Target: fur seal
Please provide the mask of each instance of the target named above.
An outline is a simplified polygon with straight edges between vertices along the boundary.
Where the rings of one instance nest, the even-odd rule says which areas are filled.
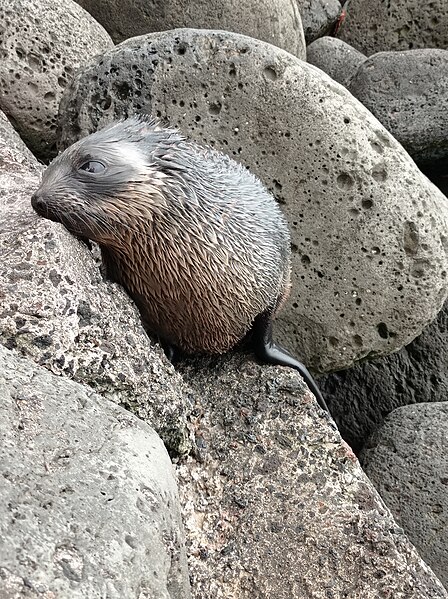
[[[188,353],[223,353],[235,346],[249,333],[256,355],[263,361],[294,367],[299,371],[323,408],[329,410],[316,384],[304,365],[272,340],[272,321],[288,297],[290,286],[290,237],[286,220],[277,204],[258,179],[241,165],[222,153],[187,140],[176,129],[165,127],[152,117],[133,117],[117,122],[82,139],[68,148],[51,163],[44,173],[40,187],[32,197],[32,206],[39,215],[62,224],[72,233],[99,243],[107,276],[122,285],[136,302],[147,330],[157,335],[164,345]]]

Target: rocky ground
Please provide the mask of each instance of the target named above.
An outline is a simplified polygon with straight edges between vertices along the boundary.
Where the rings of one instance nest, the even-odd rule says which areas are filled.
[[[374,3],[363,0],[277,0],[273,2],[152,2],[106,2],[39,0],[5,0],[0,7],[0,110],[0,231],[0,390],[3,416],[1,426],[0,595],[5,598],[33,597],[281,598],[448,598],[448,507],[446,502],[447,384],[446,335],[448,187],[448,5],[441,0],[425,4],[414,0]],[[291,224],[293,263],[291,299],[276,322],[276,337],[320,376],[318,380],[343,439],[293,370],[257,365],[252,356],[240,351],[219,359],[182,361],[174,367],[142,328],[136,308],[119,286],[104,279],[87,245],[73,238],[63,227],[36,217],[29,203],[44,166],[61,149],[112,120],[136,113],[150,113],[179,128],[186,136],[226,152],[254,172],[277,199]]]

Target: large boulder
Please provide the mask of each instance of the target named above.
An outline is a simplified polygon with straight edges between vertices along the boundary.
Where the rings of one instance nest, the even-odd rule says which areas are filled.
[[[147,0],[124,1],[120,0],[102,0],[101,4],[94,0],[77,0],[110,34],[113,40],[117,43],[129,38],[151,32],[163,31],[183,27],[189,27],[209,29],[222,29],[239,33],[271,43],[301,58],[305,57],[305,43],[301,20],[296,0],[222,0],[189,0],[187,6],[184,0],[152,0],[149,7]]]
[[[400,52],[382,52],[374,55],[362,62],[348,85],[349,91],[363,103],[394,136],[405,148],[418,164],[444,161],[446,173],[448,165],[448,50],[423,49]]]
[[[346,87],[362,62],[366,61],[366,56],[359,52],[354,48],[348,44],[334,37],[325,36],[316,40],[307,47],[307,61],[325,72],[333,79]]]
[[[0,595],[3,599],[17,597],[56,597],[60,599],[154,597],[162,599],[185,599],[190,596],[183,532],[177,490],[170,461],[162,442],[152,429],[121,408],[103,399],[84,386],[54,375],[0,346],[0,533],[2,541],[0,576]]]
[[[232,33],[184,29],[142,36],[122,43],[77,74],[61,102],[62,145],[67,145],[117,117],[136,112],[150,112],[177,126],[190,137],[223,150],[253,170],[280,201],[291,225],[293,257],[293,290],[290,302],[278,320],[280,334],[290,348],[316,370],[327,371],[352,365],[354,361],[394,351],[410,341],[438,313],[447,294],[446,275],[448,266],[446,243],[448,208],[445,197],[422,175],[403,148],[351,94],[319,70],[269,44]]]
[[[380,51],[405,50],[424,48],[446,48],[448,44],[448,3],[444,0],[431,0],[431,2],[422,2],[422,0],[393,0],[395,1],[350,0],[347,4],[347,16],[336,35],[368,56]]]
[[[385,507],[348,447],[328,425],[324,413],[320,411],[295,371],[278,367],[260,367],[239,355],[197,363],[181,364],[181,371],[195,393],[195,426],[198,457],[190,456],[176,467],[189,549],[189,563],[193,594],[199,599],[253,599],[292,599],[325,598],[376,599],[383,597],[426,599],[447,598],[448,594],[424,563]]]
[[[56,155],[56,137],[58,105],[63,91],[78,67],[88,63],[95,55],[114,45],[106,31],[85,11],[72,0],[18,0],[3,0],[0,4],[0,109],[4,111],[33,152],[44,161]]]
[[[160,349],[151,344],[142,327],[137,310],[120,286],[103,280],[99,270],[86,246],[73,237],[61,226],[38,217],[31,208],[30,197],[37,188],[42,167],[26,153],[21,152],[22,141],[0,115],[0,159],[2,166],[0,177],[0,245],[3,249],[0,267],[0,344],[19,351],[53,372],[88,384],[108,399],[119,402],[155,427],[172,453],[183,453],[189,449],[189,434],[187,429],[188,391]]]
[[[296,0],[300,11],[306,43],[309,44],[318,38],[328,33],[334,28],[342,10],[339,0]]]
[[[363,467],[397,520],[419,552],[448,588],[448,459],[447,449],[448,431],[448,404],[445,396],[445,403],[421,404],[399,408],[388,416],[383,425],[372,437],[361,456]]]

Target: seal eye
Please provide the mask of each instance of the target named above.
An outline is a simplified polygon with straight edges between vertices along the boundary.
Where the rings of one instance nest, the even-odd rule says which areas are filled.
[[[89,173],[99,173],[104,171],[106,166],[102,163],[98,161],[87,161],[79,167],[79,170],[81,170],[85,171]]]

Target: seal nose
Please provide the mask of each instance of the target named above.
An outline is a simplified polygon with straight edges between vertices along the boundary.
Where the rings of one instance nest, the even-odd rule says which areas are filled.
[[[31,204],[34,210],[40,215],[45,212],[45,208],[46,208],[43,194],[38,190],[32,195],[31,200]]]

